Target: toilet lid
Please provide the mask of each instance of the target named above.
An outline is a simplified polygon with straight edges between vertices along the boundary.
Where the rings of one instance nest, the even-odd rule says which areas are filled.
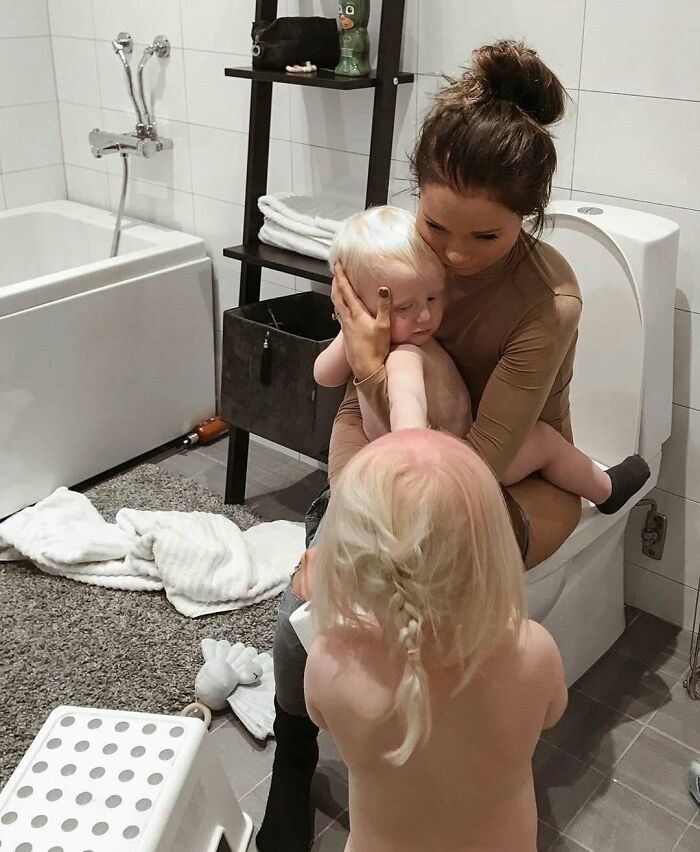
[[[581,450],[608,466],[637,451],[639,440],[643,366],[643,326],[637,291],[628,262],[610,237],[592,223],[563,213],[555,213],[554,227],[545,237],[567,260],[577,277],[583,302],[570,396],[574,441]]]

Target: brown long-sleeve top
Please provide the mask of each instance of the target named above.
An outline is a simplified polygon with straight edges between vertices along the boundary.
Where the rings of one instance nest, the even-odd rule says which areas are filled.
[[[581,298],[575,275],[564,258],[552,247],[542,242],[530,247],[522,236],[510,254],[478,275],[448,278],[443,323],[436,337],[452,357],[470,393],[476,418],[465,439],[490,466],[498,478],[508,468],[537,419],[544,420],[571,440],[569,395]],[[531,546],[527,564],[532,566],[554,551],[575,527],[580,513],[580,500],[537,477],[531,477],[510,489],[530,521]],[[388,407],[385,372],[383,368],[365,380],[349,387],[336,419],[331,440],[329,474],[331,485],[350,458],[366,444],[357,396],[358,389],[388,428]]]

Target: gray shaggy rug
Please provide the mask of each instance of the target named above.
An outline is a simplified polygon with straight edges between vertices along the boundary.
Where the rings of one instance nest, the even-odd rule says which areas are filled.
[[[237,611],[189,619],[179,614],[161,592],[128,592],[106,589],[44,574],[27,561],[0,563],[0,692],[3,706],[0,718],[0,787],[4,785],[51,710],[62,704],[102,707],[147,712],[177,712],[193,699],[194,677],[202,663],[199,645],[202,638],[228,639],[256,646],[260,651],[271,649],[278,601],[274,598]],[[84,491],[106,520],[113,522],[117,511],[124,506],[144,510],[176,510],[221,513],[245,529],[260,521],[243,507],[223,505],[223,499],[190,480],[178,477],[148,463]]]

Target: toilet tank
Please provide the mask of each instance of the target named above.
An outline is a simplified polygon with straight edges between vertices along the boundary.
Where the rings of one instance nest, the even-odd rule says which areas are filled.
[[[577,200],[552,202],[548,210],[550,221],[543,238],[559,250],[574,270],[582,292],[583,306],[570,397],[575,444],[602,464],[612,465],[634,451],[651,461],[671,432],[674,314],[679,228],[676,223],[641,211]]]

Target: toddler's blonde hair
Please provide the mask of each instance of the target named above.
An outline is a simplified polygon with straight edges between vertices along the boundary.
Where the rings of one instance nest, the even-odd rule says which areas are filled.
[[[467,445],[448,434],[430,430],[402,430],[373,441],[348,464],[336,486],[320,531],[313,585],[313,611],[320,630],[338,626],[366,628],[368,616],[381,625],[386,642],[396,647],[405,662],[393,709],[405,724],[406,734],[400,746],[385,756],[396,766],[404,763],[419,744],[427,742],[431,729],[431,706],[428,675],[421,654],[426,640],[446,658],[462,666],[461,689],[511,628],[519,630],[526,609],[522,561],[499,485],[488,467]]]
[[[333,271],[336,260],[340,261],[346,274],[355,287],[363,287],[376,280],[378,269],[383,264],[394,261],[402,261],[418,270],[426,264],[436,266],[443,275],[445,267],[417,231],[415,216],[406,210],[390,205],[369,208],[353,215],[345,220],[331,243],[329,259],[330,267]]]

